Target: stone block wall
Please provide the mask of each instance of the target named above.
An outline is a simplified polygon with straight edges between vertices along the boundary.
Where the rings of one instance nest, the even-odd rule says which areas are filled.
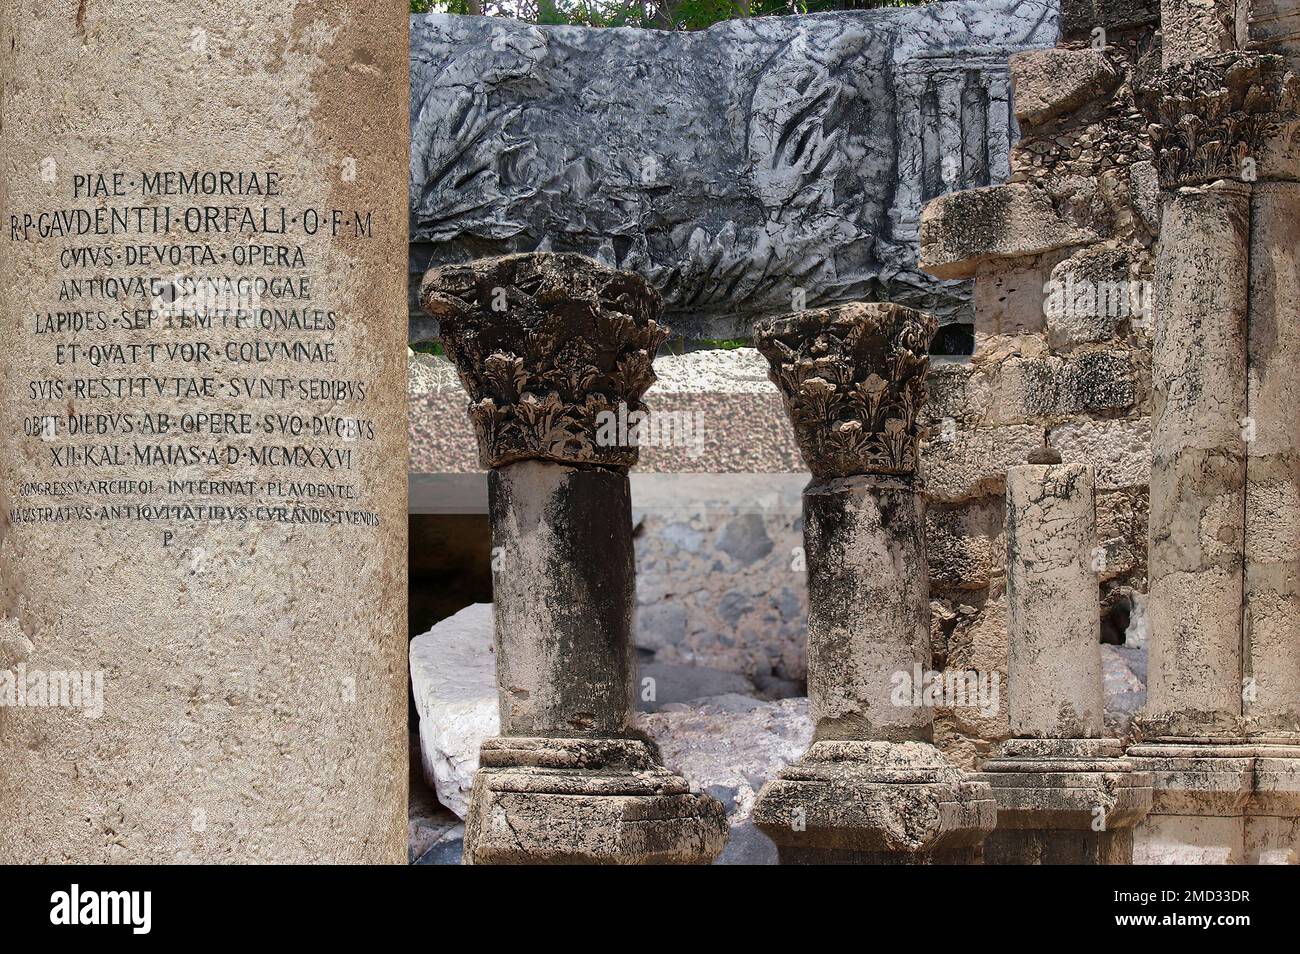
[[[1144,123],[1134,97],[1145,76],[1159,67],[1158,2],[1099,5],[1081,0],[1062,3],[1063,38],[1055,49],[1020,53],[1011,58],[1012,98],[1022,137],[1011,151],[1009,182],[1004,186],[953,193],[928,204],[922,217],[922,266],[946,278],[974,278],[975,350],[970,362],[939,364],[932,369],[926,488],[932,504],[930,545],[935,658],[939,667],[1006,670],[1004,503],[1004,471],[1046,438],[1069,461],[1093,463],[1097,471],[1098,548],[1093,552],[1103,616],[1103,640],[1141,642],[1141,596],[1146,590],[1147,490],[1150,450],[1152,244],[1157,226],[1158,187]],[[1004,712],[995,720],[972,721],[955,712],[940,722],[952,749],[980,756],[1008,731]]]

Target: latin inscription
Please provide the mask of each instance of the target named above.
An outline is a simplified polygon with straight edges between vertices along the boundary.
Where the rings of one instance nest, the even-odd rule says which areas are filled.
[[[365,456],[374,452],[378,427],[368,412],[374,383],[356,374],[347,343],[347,316],[331,296],[318,251],[329,241],[366,242],[374,236],[374,216],[369,211],[313,207],[295,202],[290,183],[275,170],[117,170],[57,174],[63,197],[57,208],[15,212],[5,225],[10,246],[33,245],[58,263],[41,309],[27,314],[19,333],[37,346],[38,362],[23,386],[23,439],[28,442],[17,499],[8,514],[12,524],[134,521],[163,524],[216,522],[375,527],[380,523],[360,475]]]

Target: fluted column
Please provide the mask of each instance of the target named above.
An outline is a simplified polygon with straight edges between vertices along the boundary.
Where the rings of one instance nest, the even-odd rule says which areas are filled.
[[[981,840],[994,824],[994,807],[987,788],[951,765],[932,743],[933,713],[918,691],[899,692],[900,682],[930,670],[929,613],[923,506],[916,487],[916,415],[924,400],[927,348],[936,326],[930,316],[892,304],[854,304],[785,316],[756,326],[756,344],[768,359],[813,479],[804,492],[805,542],[809,592],[809,694],[815,726],[814,742],[802,758],[762,788],[755,810],[755,824],[778,844],[782,863],[913,863],[978,861]]]
[[[1164,3],[1164,70],[1142,92],[1166,206],[1157,256],[1153,360],[1150,592],[1150,675],[1147,707],[1138,722],[1142,740],[1128,751],[1137,764],[1154,773],[1154,809],[1137,831],[1134,860],[1159,863],[1296,863],[1300,858],[1300,735],[1295,701],[1300,691],[1300,626],[1296,622],[1295,552],[1300,545],[1300,478],[1293,416],[1300,352],[1285,315],[1294,313],[1297,265],[1293,235],[1300,163],[1294,144],[1300,127],[1300,80],[1282,55],[1247,50],[1251,22],[1221,15],[1228,5]]]
[[[1132,827],[1151,808],[1151,775],[1133,772],[1119,740],[1104,738],[1102,669],[1097,578],[1090,564],[1096,538],[1095,477],[1092,466],[1061,463],[1057,452],[1045,447],[1030,456],[1036,462],[1007,470],[1008,715],[1014,737],[983,768],[998,805],[998,825],[985,844],[986,862],[1010,864],[1128,864],[1132,857]]]
[[[640,398],[653,381],[652,358],[667,334],[658,324],[660,298],[644,280],[577,255],[538,253],[510,256],[432,270],[420,293],[424,309],[440,323],[441,339],[468,392],[483,466],[489,469],[490,516],[499,569],[494,573],[495,641],[502,736],[484,742],[466,826],[465,856],[467,863],[708,863],[727,840],[723,807],[711,797],[692,794],[684,779],[662,767],[655,745],[632,729],[634,566],[628,469],[638,459],[634,438],[616,423],[646,410]]]

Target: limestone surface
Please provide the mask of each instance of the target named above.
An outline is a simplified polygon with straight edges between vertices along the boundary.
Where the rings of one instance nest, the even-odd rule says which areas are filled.
[[[410,663],[413,694],[419,718],[419,745],[424,778],[437,794],[438,800],[463,820],[468,811],[469,795],[482,741],[499,733],[493,638],[493,605],[475,603],[410,642]]]
[[[1079,50],[1055,48],[1041,51],[1030,51],[1013,56],[1011,60],[1012,78],[1015,90],[1015,107],[1017,118],[1024,122],[1040,125],[1084,105],[1090,100],[1108,93],[1119,82],[1119,76],[1104,53],[1096,49]]]
[[[491,258],[429,271],[421,285],[421,302],[426,312],[439,320],[444,344],[470,397],[469,414],[479,440],[481,465],[492,468],[526,459],[628,467],[637,460],[636,445],[612,431],[613,440],[602,440],[602,422],[609,416],[624,421],[646,410],[641,397],[654,380],[653,356],[668,333],[658,324],[660,296],[638,275],[612,269],[576,254],[534,253]]]
[[[757,347],[769,361],[771,378],[780,389],[806,465],[817,478],[848,477],[865,473],[912,474],[917,464],[917,415],[924,403],[929,344],[936,328],[932,316],[893,304],[860,303],[785,315],[757,323],[754,330]]]
[[[16,624],[29,644],[28,670],[87,673],[102,681],[102,707],[5,705],[0,724],[0,856],[7,863],[401,864],[407,845],[407,690],[403,660],[407,612],[406,281],[399,263],[407,256],[407,6],[395,0],[307,5],[291,0],[184,2],[6,0],[0,7],[0,218],[0,312],[6,332],[0,355],[0,511],[0,639]],[[65,488],[29,498],[22,486]]]

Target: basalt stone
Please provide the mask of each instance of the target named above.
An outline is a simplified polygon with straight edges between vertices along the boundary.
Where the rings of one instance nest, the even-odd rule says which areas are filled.
[[[956,0],[947,3],[809,16],[742,18],[695,32],[543,26],[496,18],[432,15],[412,18],[411,202],[413,271],[478,257],[541,250],[578,252],[644,276],[664,295],[667,317],[679,333],[702,337],[744,336],[754,318],[787,310],[798,292],[811,308],[870,298],[904,301],[946,320],[969,318],[969,286],[934,280],[917,269],[916,232],[922,202],[942,192],[1003,182],[1015,129],[1008,107],[1007,58],[1016,51],[1052,46],[1058,33],[1055,0]]]
[[[770,554],[774,545],[766,529],[762,515],[755,514],[742,514],[727,522],[719,533],[716,542],[716,547],[726,553],[741,566],[747,566]]]

